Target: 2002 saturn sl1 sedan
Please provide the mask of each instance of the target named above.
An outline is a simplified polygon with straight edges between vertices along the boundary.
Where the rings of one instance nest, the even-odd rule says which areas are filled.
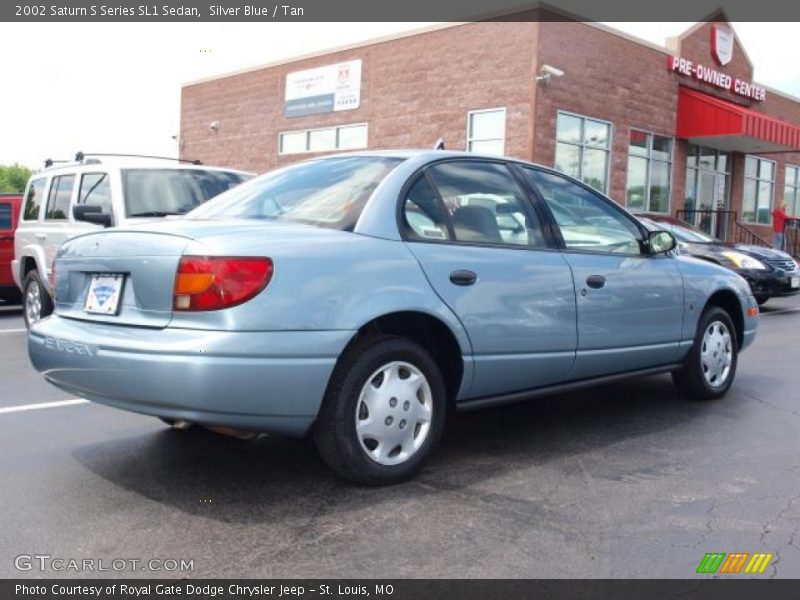
[[[367,484],[395,483],[414,474],[431,454],[450,408],[477,408],[629,376],[671,371],[680,391],[701,400],[724,396],[734,379],[738,353],[755,339],[758,309],[745,280],[729,270],[671,252],[676,242],[669,232],[648,232],[620,206],[583,184],[552,170],[515,160],[443,151],[346,154],[306,161],[265,174],[218,197],[181,220],[83,235],[64,244],[55,261],[56,314],[31,328],[28,347],[33,364],[54,385],[97,402],[174,421],[300,436],[312,431],[323,459],[342,476]]]

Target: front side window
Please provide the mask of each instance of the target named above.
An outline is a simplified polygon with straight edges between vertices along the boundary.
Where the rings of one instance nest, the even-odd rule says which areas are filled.
[[[12,205],[8,203],[0,203],[0,230],[8,230],[12,228]]]
[[[526,196],[507,166],[498,163],[475,161],[449,161],[432,165],[428,172],[442,202],[445,215],[455,240],[460,242],[484,244],[543,247],[545,243],[539,222],[526,207]],[[407,205],[406,218],[411,223]]]
[[[70,204],[75,177],[74,175],[67,175],[63,176],[54,177],[50,189],[45,217],[48,220],[64,220],[68,218]]]
[[[784,194],[783,198],[786,205],[786,210],[787,214],[800,219],[800,167],[791,165],[787,165],[785,169],[785,177]]]
[[[111,214],[112,211],[111,190],[108,173],[88,173],[81,176],[78,200],[79,205],[95,206],[100,207],[103,214]]]
[[[630,130],[629,142],[628,170],[626,192],[626,203],[629,208],[648,212],[669,213],[670,179],[672,152],[672,139],[636,130]]]
[[[198,169],[143,169],[126,169],[122,171],[122,178],[126,211],[127,217],[154,217],[185,214],[210,199],[238,185],[248,179],[247,175],[235,172]]]
[[[581,186],[561,176],[532,168],[524,168],[529,181],[546,203],[559,227],[566,249],[633,255],[641,254],[640,238],[641,232],[631,219],[605,199]]]
[[[505,108],[473,111],[468,114],[467,151],[476,152],[501,156],[505,153],[505,134],[506,112]]]
[[[742,213],[743,221],[747,223],[767,225],[771,223],[771,215],[774,186],[775,162],[752,156],[745,156],[745,174]]]
[[[575,178],[604,193],[608,190],[608,172],[611,138],[611,123],[582,116],[559,112],[557,116],[555,168]]]
[[[298,163],[264,174],[222,195],[213,202],[201,206],[190,213],[187,218],[202,219],[245,218],[297,222],[348,231],[352,231],[367,201],[377,186],[402,160],[398,158],[357,156],[332,158]]]
[[[45,178],[36,179],[31,182],[25,199],[25,203],[23,211],[23,220],[30,221],[38,220],[39,216],[40,207],[43,201],[46,182]]]

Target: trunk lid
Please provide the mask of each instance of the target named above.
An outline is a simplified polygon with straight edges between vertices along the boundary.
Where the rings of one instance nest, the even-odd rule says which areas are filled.
[[[145,232],[121,230],[109,230],[76,238],[63,245],[56,264],[56,303],[55,312],[61,316],[76,319],[148,327],[165,327],[171,319],[175,276],[180,257],[192,238],[181,234],[151,231]],[[92,277],[117,274],[123,277],[117,312],[109,315],[89,313],[85,309]]]

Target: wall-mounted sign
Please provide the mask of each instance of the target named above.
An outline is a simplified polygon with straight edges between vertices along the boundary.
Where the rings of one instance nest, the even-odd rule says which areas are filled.
[[[733,56],[733,52],[735,36],[731,29],[718,23],[713,23],[710,29],[711,33],[711,50],[712,56],[720,66],[725,66],[730,62]]]
[[[345,62],[287,74],[285,93],[284,116],[290,118],[359,108],[360,104],[361,72],[362,60],[353,60]]]
[[[703,82],[752,100],[763,101],[766,97],[766,89],[751,82],[734,77],[701,64],[676,56],[669,56],[667,62],[667,68],[680,75],[693,78],[698,81]]]

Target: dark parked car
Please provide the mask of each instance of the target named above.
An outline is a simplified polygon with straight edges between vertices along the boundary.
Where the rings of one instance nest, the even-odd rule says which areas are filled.
[[[638,215],[645,225],[655,230],[666,230],[671,232],[679,242],[679,250],[683,253],[725,266],[735,271],[747,280],[759,305],[763,305],[770,298],[797,294],[800,290],[800,269],[796,261],[787,253],[766,247],[739,243],[726,243],[715,238],[679,219],[665,215],[646,213]]]

